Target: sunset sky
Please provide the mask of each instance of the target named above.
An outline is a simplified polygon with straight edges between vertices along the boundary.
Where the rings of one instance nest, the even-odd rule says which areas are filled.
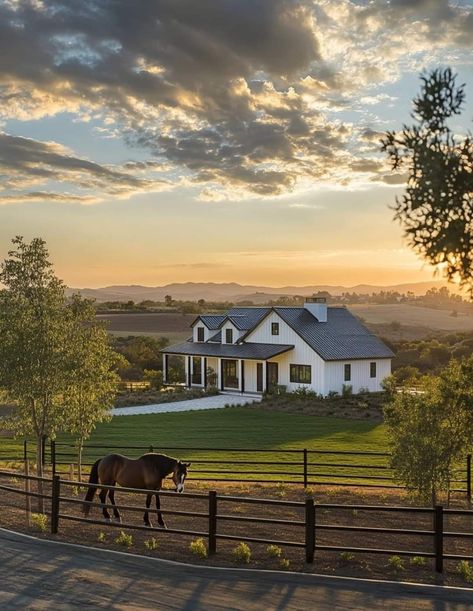
[[[0,259],[4,259],[13,235],[40,236],[47,241],[57,273],[74,287],[195,281],[234,282],[276,286],[294,284],[386,284],[430,280],[433,272],[408,249],[389,207],[402,191],[404,176],[393,174],[379,151],[379,137],[386,129],[396,129],[410,120],[411,100],[419,89],[419,72],[439,66],[452,66],[466,86],[467,102],[463,114],[452,123],[459,134],[471,129],[473,114],[473,0],[352,0],[3,0],[0,4]]]

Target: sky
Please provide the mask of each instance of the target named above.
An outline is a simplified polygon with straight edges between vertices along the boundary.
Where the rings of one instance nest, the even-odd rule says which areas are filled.
[[[13,236],[45,238],[58,275],[71,287],[95,287],[116,284],[160,285],[172,282],[233,282],[271,286],[319,284],[389,284],[433,280],[433,271],[410,250],[393,215],[392,205],[404,189],[405,175],[392,172],[378,145],[383,133],[410,123],[411,100],[419,92],[421,71],[450,65],[466,88],[465,111],[451,123],[458,135],[468,132],[473,115],[473,0],[179,0],[3,0],[0,4],[0,260],[6,256]]]

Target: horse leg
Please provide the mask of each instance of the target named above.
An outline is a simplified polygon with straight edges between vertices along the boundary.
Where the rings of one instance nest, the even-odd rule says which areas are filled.
[[[158,518],[158,523],[162,528],[166,528],[166,525],[163,518],[162,514],[160,510],[160,498],[158,493],[156,493],[155,496],[156,502],[156,506]]]
[[[146,497],[146,510],[144,514],[144,522],[146,526],[152,527],[152,524],[149,518],[149,514],[147,510],[149,509],[151,502],[152,498],[152,494],[148,494]]]
[[[121,523],[121,516],[117,507],[116,506],[114,497],[115,491],[116,490],[110,489],[108,494],[111,504],[112,502],[113,507],[113,511],[115,520]]]
[[[99,494],[100,502],[105,505],[106,501],[107,493],[107,489],[102,489]],[[103,515],[106,521],[111,521],[110,513],[109,513],[107,507],[102,507]]]

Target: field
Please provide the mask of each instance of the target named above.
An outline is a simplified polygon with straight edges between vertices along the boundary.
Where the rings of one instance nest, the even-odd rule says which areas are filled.
[[[194,314],[182,314],[171,312],[169,313],[135,313],[101,314],[97,315],[97,320],[105,323],[108,332],[113,335],[125,336],[134,335],[142,335],[154,337],[165,337],[169,340],[170,344],[181,342],[191,335],[190,325],[197,316]]]
[[[350,310],[357,315],[362,317],[366,322],[375,324],[388,323],[395,321],[407,326],[416,326],[436,330],[440,330],[454,332],[458,331],[465,332],[473,330],[473,317],[460,313],[455,317],[451,315],[451,311],[447,310],[439,310],[430,308],[413,306],[405,304],[367,305],[353,305],[349,306]]]

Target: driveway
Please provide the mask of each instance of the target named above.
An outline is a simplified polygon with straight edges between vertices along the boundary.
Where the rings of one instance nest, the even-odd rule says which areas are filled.
[[[246,396],[227,394],[222,394],[213,396],[188,400],[167,403],[115,408],[112,412],[114,416],[139,415],[144,414],[169,413],[211,409],[221,409],[228,405],[233,406],[243,405],[247,403],[253,403],[262,401],[260,396]]]
[[[201,567],[38,539],[0,529],[0,608],[39,610],[88,608],[95,609],[147,609],[197,611],[237,611],[305,610],[330,611],[362,609],[377,610],[419,610],[465,611],[472,608],[473,590],[370,581],[292,573]]]

